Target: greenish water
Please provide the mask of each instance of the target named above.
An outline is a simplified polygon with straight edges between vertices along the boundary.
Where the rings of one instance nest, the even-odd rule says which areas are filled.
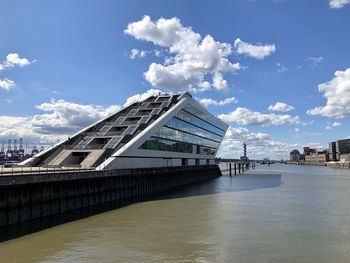
[[[156,200],[135,204],[115,210],[55,227],[16,239],[0,243],[0,262],[350,262],[350,170],[341,170],[324,167],[315,167],[280,165],[260,166],[248,175],[233,177],[225,176],[208,182],[185,188],[172,194],[160,197]]]

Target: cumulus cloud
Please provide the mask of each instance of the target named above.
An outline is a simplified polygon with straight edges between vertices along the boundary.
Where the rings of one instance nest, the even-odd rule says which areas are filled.
[[[10,53],[6,56],[6,60],[1,63],[0,66],[0,71],[8,68],[12,68],[16,66],[23,67],[32,63],[36,60],[30,61],[26,58],[22,58],[16,53]],[[7,91],[11,89],[15,86],[15,82],[14,81],[7,78],[3,78],[5,79],[0,79],[0,90],[7,90]]]
[[[248,157],[261,159],[264,158],[269,157],[272,159],[278,159],[282,157],[287,157],[290,151],[299,146],[295,144],[289,144],[281,142],[275,140],[269,135],[265,133],[256,132],[252,132],[246,128],[240,127],[235,128],[230,126],[223,140],[218,152],[218,157],[227,158],[239,158],[243,153],[243,142],[247,143]]]
[[[4,69],[13,67],[17,66],[22,67],[30,64],[36,60],[30,61],[26,58],[20,58],[20,56],[16,53],[9,53],[6,58],[6,60],[2,63],[0,65],[0,70],[4,70]]]
[[[321,56],[319,57],[310,57],[307,59],[310,63],[310,66],[317,66],[317,65],[322,63],[324,60],[325,59]]]
[[[244,42],[238,38],[234,41],[234,46],[236,53],[241,54],[243,54],[259,60],[263,59],[267,56],[271,55],[272,53],[276,51],[276,48],[274,44],[268,44],[264,45],[260,44],[256,44],[256,45],[245,42]]]
[[[124,31],[127,34],[137,39],[150,42],[167,50],[169,56],[165,60],[163,64],[155,63],[151,63],[148,69],[144,74],[145,79],[153,86],[158,87],[177,89],[192,89],[204,83],[204,78],[208,75],[212,77],[212,83],[207,88],[212,87],[216,89],[224,89],[228,86],[227,82],[223,77],[223,73],[236,71],[240,69],[240,64],[230,62],[228,56],[232,54],[231,44],[218,42],[210,34],[203,37],[198,33],[194,32],[191,27],[187,27],[183,26],[178,18],[174,17],[170,19],[161,18],[153,22],[149,16],[145,16],[142,20],[136,22],[130,23]]]
[[[294,110],[294,107],[285,103],[281,102],[276,102],[275,104],[271,105],[269,105],[268,109],[269,111],[286,112]]]
[[[340,9],[338,8],[343,8],[345,5],[350,3],[350,0],[330,0],[329,4],[331,8]]]
[[[24,136],[29,136],[33,133],[32,131],[32,127],[30,123],[30,119],[26,117],[5,116],[0,116],[0,137],[5,137],[5,138],[13,136],[21,137]]]
[[[336,71],[333,79],[328,82],[323,83],[318,86],[318,90],[323,93],[323,95],[326,99],[326,105],[322,107],[318,107],[308,110],[307,113],[311,115],[319,115],[329,117],[341,118],[350,117],[350,68],[343,71]]]
[[[223,100],[218,101],[210,98],[207,98],[199,99],[199,102],[206,107],[211,106],[209,105],[217,106],[221,106],[229,104],[237,103],[237,99],[235,97],[231,97]]]
[[[327,124],[326,129],[329,130],[330,130],[334,128],[338,127],[342,125],[340,122],[332,122],[334,123],[327,122]]]
[[[15,86],[15,82],[9,79],[5,78],[6,79],[0,79],[0,90],[3,89],[3,90],[7,90],[7,91],[11,89]]]
[[[285,114],[284,115],[272,113],[268,114],[252,111],[246,108],[238,107],[233,111],[227,114],[222,114],[218,116],[221,120],[230,123],[236,123],[240,125],[246,125],[265,126],[276,125],[297,124],[301,123],[298,116],[293,116]]]

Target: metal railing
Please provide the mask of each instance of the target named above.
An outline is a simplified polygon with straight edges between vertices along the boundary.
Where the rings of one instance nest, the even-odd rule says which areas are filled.
[[[28,175],[32,175],[53,174],[62,174],[80,172],[87,172],[96,171],[96,167],[52,167],[48,166],[44,167],[30,167],[20,166],[22,167],[17,166],[6,168],[3,166],[1,166],[0,171],[0,177],[3,176],[11,176]]]

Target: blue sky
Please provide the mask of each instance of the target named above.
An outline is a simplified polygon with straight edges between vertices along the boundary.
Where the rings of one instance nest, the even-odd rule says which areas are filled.
[[[230,128],[220,155],[236,157],[241,154],[241,143],[246,140],[252,156],[261,157],[267,155],[273,158],[287,157],[290,149],[306,145],[325,146],[329,141],[350,136],[349,122],[350,112],[350,51],[350,5],[348,0],[256,0],[214,1],[206,3],[202,1],[11,1],[1,0],[0,5],[2,20],[0,27],[0,139],[25,137],[28,142],[48,144],[62,138],[123,105],[130,96],[153,93],[150,89],[166,91],[188,90],[208,107],[209,111],[230,123]],[[179,38],[173,38],[175,32]]]

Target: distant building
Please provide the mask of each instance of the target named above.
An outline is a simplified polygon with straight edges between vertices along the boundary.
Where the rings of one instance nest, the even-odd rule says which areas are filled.
[[[325,165],[325,163],[329,161],[329,155],[328,151],[324,150],[326,151],[322,151],[314,153],[310,153],[310,154],[305,156],[305,164],[312,165]]]
[[[305,157],[306,156],[311,154],[312,153],[316,153],[316,149],[315,148],[305,147],[303,148],[304,152]]]
[[[301,161],[300,160],[300,152],[296,149],[290,152],[290,161],[297,162]]]
[[[345,154],[350,153],[350,139],[345,139],[343,140],[339,140],[335,142],[336,146],[336,152],[337,160],[340,160],[340,156],[343,154]]]
[[[341,159],[341,155],[348,154],[350,153],[350,139],[344,139],[342,140],[338,140],[334,142],[330,142],[329,144],[330,160],[333,161],[340,161]]]
[[[329,155],[330,161],[337,161],[336,147],[336,143],[334,142],[330,142],[329,145]]]

